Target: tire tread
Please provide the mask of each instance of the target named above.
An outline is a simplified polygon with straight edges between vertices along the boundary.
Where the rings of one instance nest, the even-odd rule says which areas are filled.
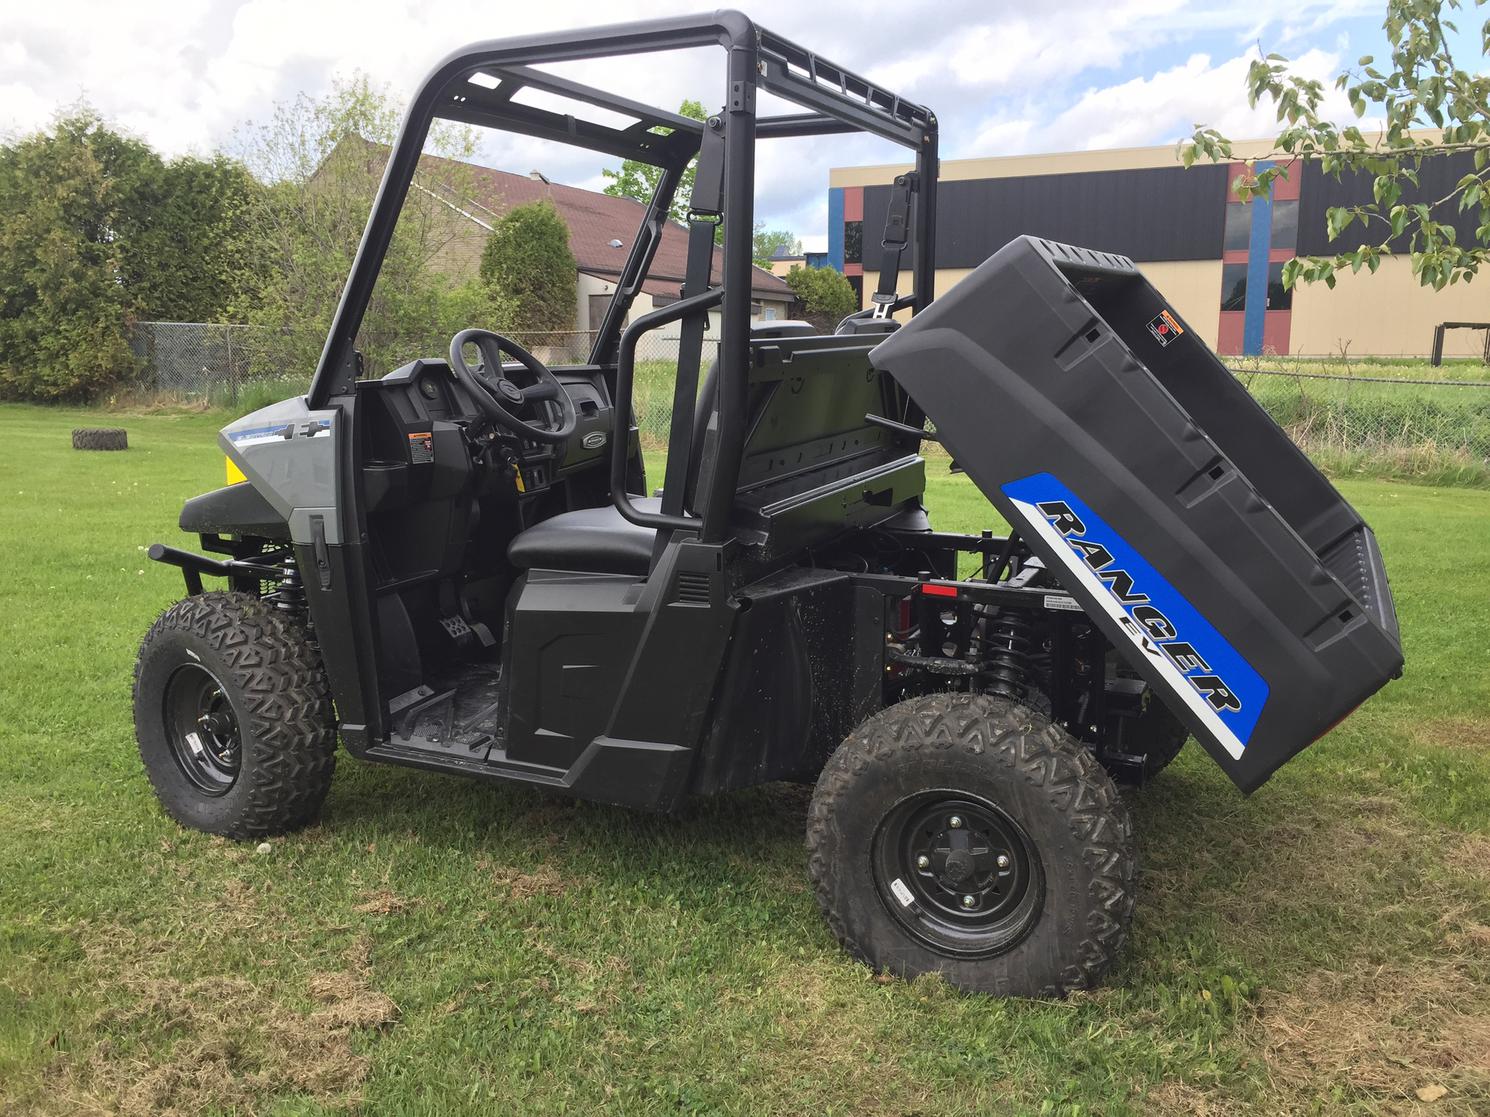
[[[1091,753],[1037,713],[1005,700],[981,695],[937,694],[912,699],[888,708],[863,723],[837,749],[822,772],[808,813],[806,841],[810,874],[818,901],[833,934],[853,956],[872,966],[876,964],[870,950],[836,908],[833,896],[834,867],[825,851],[833,816],[838,810],[851,809],[856,781],[871,767],[897,753],[930,754],[956,749],[974,757],[997,758],[1044,794],[1065,819],[1092,876],[1088,889],[1089,911],[1083,935],[1074,953],[1077,960],[1064,967],[1056,981],[1037,990],[1038,997],[1058,997],[1097,985],[1115,963],[1125,943],[1136,900],[1137,861],[1130,815],[1110,777]]]
[[[180,599],[161,614],[145,637],[145,647],[167,631],[180,631],[206,643],[226,664],[232,685],[247,706],[248,725],[240,727],[245,755],[252,748],[254,763],[245,765],[244,776],[252,781],[241,811],[218,832],[238,840],[277,835],[303,826],[315,818],[329,789],[334,770],[336,737],[329,688],[321,661],[303,625],[251,595],[237,592],[211,592]],[[143,654],[135,666],[134,689],[136,731],[144,749],[144,735],[154,731],[144,720],[140,692]],[[146,769],[165,809],[184,824],[192,824],[175,810],[161,775],[147,761]]]

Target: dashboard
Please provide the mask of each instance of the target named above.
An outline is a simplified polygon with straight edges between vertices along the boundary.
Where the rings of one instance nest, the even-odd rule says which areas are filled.
[[[554,371],[574,404],[577,420],[573,434],[561,445],[549,445],[526,439],[491,424],[443,359],[422,359],[411,362],[377,380],[359,382],[359,403],[366,400],[369,421],[358,424],[368,442],[361,449],[370,511],[384,506],[397,494],[416,499],[448,495],[450,484],[464,479],[480,456],[492,457],[520,470],[519,493],[535,494],[580,471],[607,465],[614,428],[613,409],[606,381],[598,368],[573,368]],[[557,410],[552,403],[536,405]]]

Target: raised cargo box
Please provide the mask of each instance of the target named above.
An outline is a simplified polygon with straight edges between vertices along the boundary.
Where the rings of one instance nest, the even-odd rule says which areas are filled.
[[[891,373],[925,411],[959,464],[1243,790],[1251,790],[1402,670],[1403,659],[1390,589],[1375,539],[1366,524],[1127,258],[1025,237],[1013,241],[870,353],[874,365]]]

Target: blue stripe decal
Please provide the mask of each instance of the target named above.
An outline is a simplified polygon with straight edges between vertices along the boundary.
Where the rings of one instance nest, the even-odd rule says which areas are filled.
[[[844,224],[845,202],[845,188],[829,188],[828,243],[827,264],[842,273],[845,265]]]
[[[1006,484],[1001,488],[1047,542],[1066,544],[1060,558],[1089,592],[1109,598],[1108,613],[1144,654],[1153,657],[1153,666],[1202,721],[1213,727],[1230,754],[1239,758],[1255,728],[1270,691],[1267,683],[1212,625],[1146,559],[1054,476],[1043,472]]]
[[[1270,190],[1268,195],[1255,197],[1251,203],[1251,223],[1248,252],[1247,283],[1244,316],[1243,355],[1262,355],[1264,347],[1264,333],[1268,288],[1269,255],[1271,235],[1272,203]],[[1272,162],[1262,161],[1256,164],[1254,170],[1259,173],[1272,167]]]
[[[230,441],[236,443],[250,439],[271,436],[285,437],[285,431],[293,428],[293,421],[287,420],[267,426],[225,431]]]

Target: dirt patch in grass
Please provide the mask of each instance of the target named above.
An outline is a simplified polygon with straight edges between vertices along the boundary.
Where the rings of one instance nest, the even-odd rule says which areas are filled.
[[[523,900],[541,896],[559,896],[565,893],[570,886],[552,865],[541,864],[528,871],[509,866],[494,865],[483,858],[477,861],[477,868],[490,872],[495,883],[506,891],[512,899]]]
[[[1480,752],[1490,752],[1490,721],[1466,718],[1431,719],[1422,724],[1416,733],[1419,742],[1426,745],[1454,749],[1464,749]]]
[[[417,906],[417,901],[402,897],[386,889],[363,892],[363,901],[353,906],[352,911],[359,914],[386,915],[399,914]]]
[[[761,1113],[796,1113],[790,1094],[776,1095],[776,1088],[809,1079],[840,1102],[842,1112],[867,1115],[914,1114],[938,1110],[960,1112],[967,1107],[944,1092],[935,1105],[930,1091],[903,1068],[881,1040],[875,1021],[881,1018],[864,1002],[864,986],[873,984],[873,977],[865,971],[861,981],[847,980],[842,965],[803,961],[783,966],[769,979],[758,995],[762,1002],[773,1005],[773,1021],[765,1032],[776,1040],[760,1048],[759,1057],[767,1081],[773,1084],[762,1089]],[[927,986],[922,994],[939,1000],[943,990]],[[728,991],[723,997],[728,1001],[739,995]]]
[[[1336,1097],[1353,1098],[1412,1110],[1423,1087],[1438,1086],[1446,1089],[1436,1112],[1484,1114],[1490,1107],[1490,1006],[1479,991],[1475,973],[1441,959],[1427,959],[1416,968],[1355,966],[1349,972],[1312,974],[1290,992],[1265,998],[1259,1017],[1264,1039],[1263,1052],[1271,1077],[1274,1098],[1296,1100],[1301,1108]]]
[[[1480,881],[1490,881],[1490,837],[1479,835],[1471,835],[1461,839],[1448,851],[1445,862],[1448,867],[1467,876]]]
[[[354,1036],[393,1025],[399,1013],[392,1000],[371,986],[364,946],[349,953],[344,970],[314,974],[307,982],[259,982],[232,975],[186,980],[161,974],[164,952],[135,953],[127,931],[110,942],[125,948],[114,956],[115,970],[99,984],[110,1005],[95,1015],[85,1033],[100,1038],[89,1048],[66,1051],[47,1071],[47,1092],[32,1104],[34,1113],[109,1113],[132,1117],[173,1117],[208,1112],[256,1112],[267,1098],[301,1094],[334,1109],[354,1108],[370,1061],[354,1050]]]
[[[1142,1100],[1142,1111],[1154,1115],[1186,1114],[1190,1117],[1229,1117],[1243,1113],[1243,1109],[1225,1101],[1217,1099],[1199,1088],[1178,1080],[1172,1080],[1159,1083],[1145,1091]]]
[[[1265,955],[1274,949],[1280,915],[1310,920],[1342,911],[1379,911],[1400,901],[1404,876],[1410,876],[1402,851],[1420,855],[1422,835],[1402,816],[1399,804],[1389,799],[1364,797],[1311,804],[1308,811],[1269,817],[1264,825],[1218,829],[1188,843],[1170,841],[1153,849],[1143,883],[1145,893],[1143,917],[1161,926],[1170,917],[1167,912],[1184,912],[1199,904],[1222,918],[1229,940]]]
[[[1429,1103],[1434,1113],[1490,1114],[1490,1072],[1485,1065],[1490,1023],[1490,953],[1486,953],[1486,916],[1472,881],[1490,879],[1490,839],[1425,829],[1387,797],[1311,802],[1308,811],[1274,815],[1228,842],[1199,843],[1144,878],[1153,901],[1145,918],[1162,924],[1166,912],[1200,904],[1221,917],[1229,945],[1264,973],[1255,1007],[1239,1021],[1250,1047],[1260,1051],[1269,1081],[1262,1110],[1271,1113],[1329,1111],[1356,1106],[1370,1112],[1416,1112]],[[1145,1096],[1152,1112],[1206,1112],[1197,1099],[1185,1099],[1183,1085],[1166,1084]],[[1421,1102],[1416,1091],[1433,1085],[1448,1091],[1434,1103]],[[1224,1092],[1205,1095],[1220,1113],[1234,1100]]]
[[[1490,958],[1490,926],[1476,923],[1470,923],[1460,929],[1448,932],[1445,937],[1445,943],[1451,950],[1482,953]]]

